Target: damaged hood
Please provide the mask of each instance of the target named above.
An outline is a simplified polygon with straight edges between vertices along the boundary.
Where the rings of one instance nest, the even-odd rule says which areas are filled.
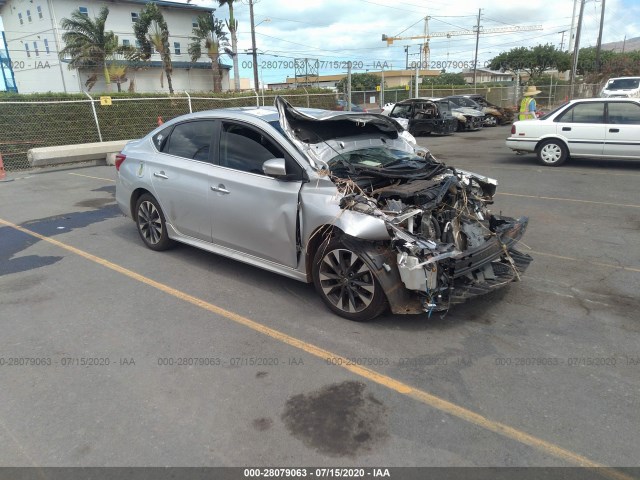
[[[278,96],[275,100],[275,105],[279,113],[279,122],[283,132],[299,149],[306,153],[313,167],[319,169],[326,168],[326,161],[323,155],[318,153],[327,149],[334,150],[337,145],[344,149],[344,142],[340,142],[340,139],[356,138],[362,139],[366,138],[377,139],[382,142],[399,140],[404,143],[402,132],[403,128],[396,120],[380,114],[334,112],[328,111],[313,117],[296,109],[282,97]]]

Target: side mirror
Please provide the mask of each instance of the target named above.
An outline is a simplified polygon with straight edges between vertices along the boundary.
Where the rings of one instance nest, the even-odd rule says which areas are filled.
[[[284,176],[288,173],[286,173],[285,158],[274,158],[264,162],[262,167],[265,175],[277,177]]]

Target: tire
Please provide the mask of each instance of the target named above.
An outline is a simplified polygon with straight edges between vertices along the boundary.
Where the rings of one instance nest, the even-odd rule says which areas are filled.
[[[176,243],[169,238],[167,231],[165,217],[156,199],[151,194],[145,193],[139,198],[136,204],[136,214],[135,219],[139,235],[147,247],[156,251],[162,251],[170,248]]]
[[[537,147],[536,151],[538,163],[545,166],[559,166],[565,162],[569,156],[567,147],[562,141],[553,139],[544,141]]]
[[[487,122],[485,126],[491,127],[495,127],[498,125],[498,121],[496,117],[492,115],[488,115],[487,118],[487,120],[484,120]]]
[[[387,308],[386,296],[375,275],[359,254],[352,251],[341,242],[339,238],[333,238],[328,241],[324,241],[319,247],[315,254],[312,269],[312,275],[315,288],[321,298],[328,308],[338,315],[349,320],[360,322],[370,321],[384,312]]]

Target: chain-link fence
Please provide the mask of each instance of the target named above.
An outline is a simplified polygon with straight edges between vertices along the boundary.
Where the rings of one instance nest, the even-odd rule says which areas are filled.
[[[0,150],[7,172],[30,169],[26,153],[32,148],[140,138],[157,126],[159,121],[165,121],[187,113],[220,108],[269,105],[274,105],[275,94],[257,94],[241,97],[221,98],[202,96],[192,96],[185,94],[167,97],[131,98],[111,97],[111,105],[102,105],[100,99],[87,96],[67,100],[42,97],[37,100],[18,99],[0,100]],[[294,106],[328,109],[336,109],[336,93],[308,93],[310,94],[282,95]]]
[[[30,169],[26,154],[30,148],[140,138],[157,126],[159,120],[165,121],[185,113],[230,107],[273,105],[276,95],[272,92],[264,92],[246,96],[223,98],[184,94],[165,97],[146,97],[120,98],[112,96],[110,105],[102,105],[99,98],[68,95],[69,99],[40,97],[36,100],[18,96],[9,100],[0,99],[0,150],[6,171]],[[515,86],[495,87],[434,88],[419,89],[419,96],[432,98],[453,95],[478,93],[483,95],[491,102],[500,106],[516,106],[523,90]],[[545,84],[536,86],[542,91],[537,97],[539,108],[548,109],[560,104],[570,98],[584,98],[598,96],[600,85],[576,85],[572,94],[570,85]],[[410,90],[386,90],[382,99],[382,92],[372,91],[352,91],[352,102],[370,109],[380,108],[385,103],[393,103],[414,96]],[[283,95],[293,106],[336,110],[339,93],[310,93]]]

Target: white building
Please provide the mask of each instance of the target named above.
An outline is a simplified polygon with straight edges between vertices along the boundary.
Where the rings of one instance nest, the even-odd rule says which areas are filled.
[[[96,17],[103,6],[110,8],[105,30],[112,30],[118,37],[120,44],[136,45],[133,26],[147,0],[0,0],[0,13],[4,26],[10,61],[19,93],[52,92],[62,92],[75,93],[87,90],[86,82],[95,72],[68,68],[68,59],[59,60],[58,52],[64,47],[60,22],[62,18],[71,18],[71,14],[78,10],[92,18]],[[204,92],[213,90],[213,80],[211,62],[206,55],[193,64],[188,54],[188,46],[191,42],[192,30],[198,15],[211,14],[213,9],[191,4],[166,1],[156,1],[162,12],[170,33],[169,42],[173,67],[172,82],[174,91]],[[126,62],[114,62],[128,66],[121,88],[127,92],[133,79],[135,92],[169,92],[167,82],[159,54],[154,54],[149,61],[142,64],[142,68],[134,68]],[[116,83],[106,88],[103,75],[99,75],[98,80],[90,92],[117,91]],[[222,90],[229,90],[229,65],[223,65]]]

